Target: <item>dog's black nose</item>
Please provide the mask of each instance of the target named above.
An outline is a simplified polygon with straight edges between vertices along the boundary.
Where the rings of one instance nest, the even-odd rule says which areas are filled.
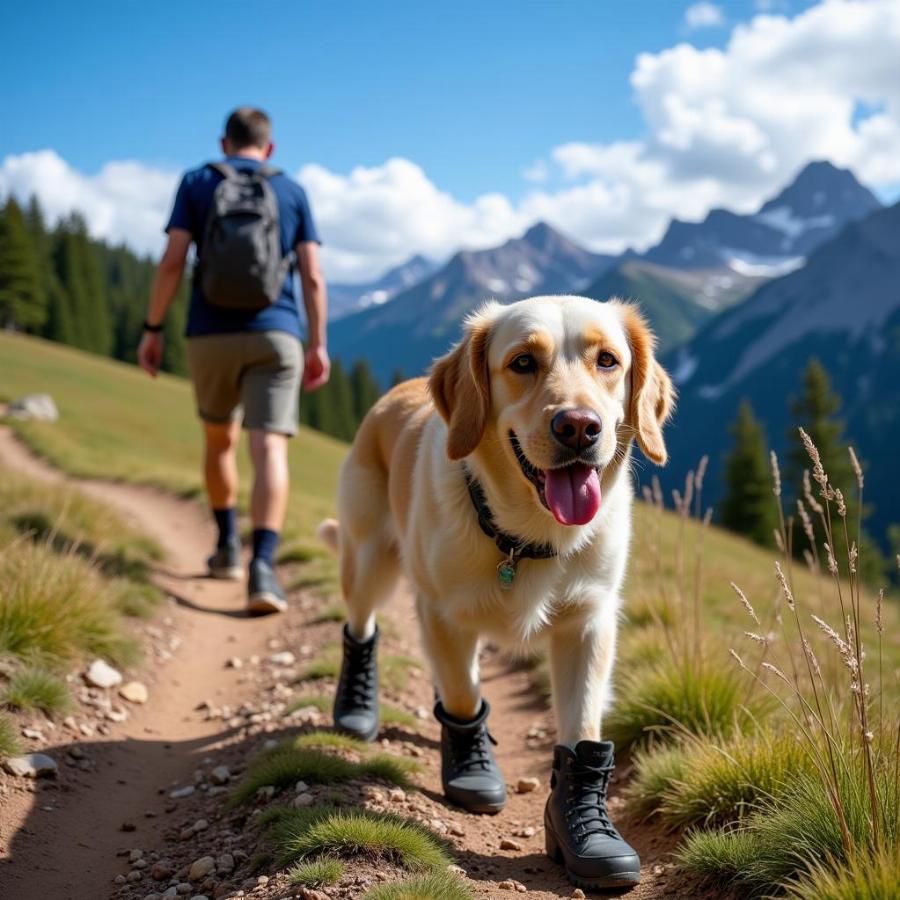
[[[575,451],[580,452],[594,445],[599,438],[602,428],[602,423],[598,415],[590,409],[583,408],[559,411],[551,420],[551,431],[555,439],[565,447]]]

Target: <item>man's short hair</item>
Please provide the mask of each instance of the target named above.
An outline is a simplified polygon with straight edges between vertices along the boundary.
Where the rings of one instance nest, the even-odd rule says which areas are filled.
[[[250,146],[264,148],[271,142],[271,121],[268,115],[262,110],[248,106],[235,109],[228,117],[225,127],[225,139],[236,149],[240,149]]]

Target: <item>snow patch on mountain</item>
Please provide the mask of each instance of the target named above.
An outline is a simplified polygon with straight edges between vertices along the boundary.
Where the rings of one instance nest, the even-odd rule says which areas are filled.
[[[772,278],[783,276],[800,268],[805,264],[805,257],[801,256],[760,256],[738,248],[724,247],[721,251],[729,268],[742,276]]]
[[[794,211],[789,206],[780,206],[754,215],[755,220],[782,232],[792,241],[813,229],[820,228],[832,228],[838,223],[835,214],[826,214],[812,217],[804,218],[795,215]],[[817,192],[817,196],[823,194],[823,192]]]

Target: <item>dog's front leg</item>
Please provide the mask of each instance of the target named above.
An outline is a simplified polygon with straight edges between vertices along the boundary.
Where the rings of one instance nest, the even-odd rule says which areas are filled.
[[[453,628],[430,609],[435,604],[420,599],[418,604],[424,645],[434,676],[438,696],[445,710],[453,716],[462,720],[471,719],[478,714],[482,703],[478,665],[478,634]]]
[[[444,792],[448,800],[474,813],[496,813],[502,809],[506,800],[505,781],[493,756],[487,725],[489,706],[481,697],[478,663],[478,635],[471,631],[457,629],[447,624],[439,615],[429,611],[434,606],[420,599],[419,610],[425,648],[433,669],[439,700],[435,707],[435,716],[441,724],[441,769]]]
[[[582,739],[599,740],[602,714],[609,698],[609,685],[615,653],[617,623],[615,611],[618,605],[609,603],[590,613],[576,611],[553,625],[550,642],[550,653],[552,688],[559,743],[573,745]]]
[[[558,722],[559,742],[554,749],[551,791],[545,810],[545,839],[548,856],[564,864],[571,882],[583,888],[603,890],[634,885],[640,881],[640,861],[637,853],[621,836],[611,821],[607,807],[607,790],[614,767],[614,748],[611,742],[599,740],[601,717],[608,695],[608,687],[614,654],[616,634],[615,602],[590,610],[574,610],[564,621],[554,623],[551,639],[551,660],[554,702]]]

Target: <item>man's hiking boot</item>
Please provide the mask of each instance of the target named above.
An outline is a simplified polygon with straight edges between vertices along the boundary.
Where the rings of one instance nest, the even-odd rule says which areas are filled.
[[[506,804],[506,783],[494,758],[491,747],[493,740],[487,729],[487,720],[491,707],[483,700],[481,709],[476,717],[468,721],[461,720],[449,714],[439,701],[435,706],[434,715],[442,725],[441,738],[441,764],[443,789],[448,800],[470,812],[490,814],[498,813]]]
[[[379,634],[378,627],[367,641],[357,641],[351,634],[346,623],[343,630],[343,657],[341,671],[333,708],[334,725],[337,730],[367,742],[375,740],[379,730],[377,649]]]
[[[239,538],[233,538],[226,543],[217,547],[215,551],[207,560],[209,573],[212,578],[230,580],[239,580],[243,578],[243,570],[240,557],[241,551],[241,543]]]
[[[544,820],[546,849],[548,856],[564,865],[570,881],[576,886],[589,890],[622,888],[638,884],[640,880],[640,861],[637,853],[621,836],[609,819],[606,804],[609,779],[614,767],[614,747],[613,742],[582,740],[573,749],[564,745],[555,746],[551,784],[551,794],[546,804]]]
[[[273,566],[266,560],[259,558],[255,558],[250,561],[248,587],[248,610],[251,614],[262,615],[273,613],[282,612],[287,609],[287,603],[284,592],[278,580]]]

